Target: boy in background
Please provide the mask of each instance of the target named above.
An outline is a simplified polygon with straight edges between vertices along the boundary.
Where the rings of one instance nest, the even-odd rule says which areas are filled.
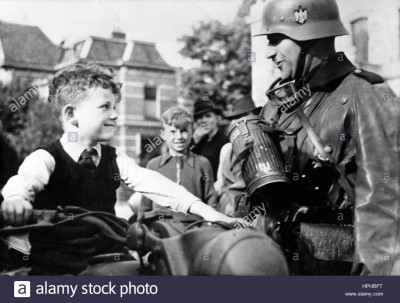
[[[164,112],[161,117],[163,128],[161,132],[161,136],[168,146],[168,150],[165,154],[152,159],[147,165],[147,168],[156,171],[176,183],[183,186],[191,193],[213,208],[217,207],[217,199],[213,184],[214,182],[213,173],[210,162],[204,157],[193,153],[189,149],[193,134],[194,121],[192,116],[184,109],[177,107],[171,107]],[[160,207],[151,203],[147,197],[142,197],[140,211],[155,209]],[[134,201],[141,201],[136,193],[130,200],[134,210],[135,208]]]

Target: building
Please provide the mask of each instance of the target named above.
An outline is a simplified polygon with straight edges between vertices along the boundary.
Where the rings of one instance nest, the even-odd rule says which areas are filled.
[[[0,22],[0,81],[4,83],[9,81],[22,78],[36,79],[44,87],[40,91],[47,92],[48,81],[54,74],[58,70],[79,62],[93,61],[114,68],[118,79],[123,84],[121,93],[122,97],[119,107],[118,130],[113,144],[142,164],[159,152],[160,139],[159,134],[161,127],[159,120],[162,111],[171,106],[177,104],[176,70],[167,64],[156,48],[155,43],[127,40],[125,34],[120,32],[113,32],[111,38],[89,37],[72,45],[68,48],[53,44],[45,34],[36,26],[32,26]],[[44,94],[43,99],[48,97]]]
[[[52,43],[46,35],[36,26],[32,26],[1,22],[0,20],[0,81],[6,83],[14,79],[33,79],[43,86],[47,86],[47,81],[53,74],[55,70],[55,66],[59,61],[61,57],[62,51],[61,47]]]
[[[397,0],[383,0],[378,2],[375,0],[337,0],[341,18],[350,35],[336,38],[336,47],[337,51],[343,51],[348,57],[357,67],[378,73],[385,79],[397,95],[400,96],[400,2]],[[267,43],[265,37],[252,37],[252,54],[255,59],[252,62],[252,92],[253,98],[258,105],[263,105],[266,101],[265,92],[273,81],[279,76],[279,72],[275,70],[271,60],[267,60],[265,56]],[[259,0],[252,5],[248,21],[251,26],[251,32],[253,36],[261,30],[261,17],[263,8],[269,0]]]

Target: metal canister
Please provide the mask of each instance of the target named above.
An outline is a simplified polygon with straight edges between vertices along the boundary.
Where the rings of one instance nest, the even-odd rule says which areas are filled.
[[[281,185],[286,185],[291,182],[285,173],[279,145],[276,138],[281,133],[273,128],[264,120],[260,116],[252,115],[243,117],[231,124],[228,131],[230,141],[233,145],[233,149],[236,159],[233,166],[241,162],[242,168],[242,173],[249,195],[252,196],[262,188],[263,192],[268,192],[268,186],[274,184],[275,189]]]

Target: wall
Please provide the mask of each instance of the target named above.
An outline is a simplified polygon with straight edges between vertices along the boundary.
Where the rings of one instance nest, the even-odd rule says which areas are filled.
[[[175,73],[144,69],[134,69],[126,67],[122,67],[119,72],[119,81],[123,82],[122,93],[122,100],[119,106],[119,122],[120,127],[115,142],[126,154],[138,160],[143,156],[143,147],[141,142],[149,138],[158,136],[161,128],[161,122],[159,121],[162,111],[177,104],[177,96],[176,77]],[[154,106],[154,114],[150,117],[146,117],[145,111],[146,102],[144,99],[144,87],[147,85],[153,86],[157,88],[156,98]]]

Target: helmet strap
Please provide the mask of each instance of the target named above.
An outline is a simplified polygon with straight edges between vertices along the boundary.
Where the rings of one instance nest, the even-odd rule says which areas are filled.
[[[308,48],[303,45],[301,45],[301,49],[299,57],[297,61],[296,69],[295,71],[294,80],[297,82],[301,79],[303,78],[304,69],[305,67],[306,59],[308,52],[307,53]]]
[[[307,56],[310,52],[310,48],[311,49],[313,45],[315,45],[316,40],[309,40],[307,41],[297,41],[297,42],[300,47],[300,54],[298,59],[296,68],[295,73],[294,80],[297,82],[304,77],[304,69],[306,66],[306,62]]]

